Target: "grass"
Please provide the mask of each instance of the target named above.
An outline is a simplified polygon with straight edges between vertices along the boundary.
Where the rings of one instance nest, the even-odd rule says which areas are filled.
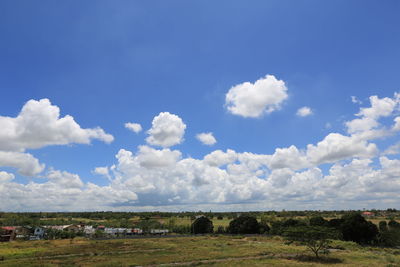
[[[253,237],[202,236],[200,237],[160,238],[150,239],[129,239],[96,241],[81,238],[73,240],[61,240],[0,243],[0,259],[2,255],[5,259],[0,262],[0,266],[124,266],[169,264],[179,262],[187,266],[301,266],[400,266],[400,249],[386,249],[362,247],[351,242],[335,241],[332,245],[334,252],[324,257],[319,261],[315,261],[303,246],[285,245],[281,238],[260,236]]]

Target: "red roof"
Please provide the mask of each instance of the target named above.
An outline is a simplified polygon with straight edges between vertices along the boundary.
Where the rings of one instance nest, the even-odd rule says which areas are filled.
[[[374,215],[374,213],[366,211],[361,214],[365,215]]]
[[[16,227],[8,226],[4,226],[6,227],[1,227],[1,229],[9,231],[13,231],[16,230]]]

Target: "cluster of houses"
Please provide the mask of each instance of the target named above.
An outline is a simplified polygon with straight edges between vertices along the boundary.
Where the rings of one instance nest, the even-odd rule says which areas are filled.
[[[127,236],[140,235],[145,234],[143,230],[139,228],[118,228],[106,227],[102,225],[95,227],[88,225],[79,224],[81,225],[70,224],[72,225],[39,226],[41,227],[19,226],[10,226],[0,227],[0,242],[6,242],[18,239],[23,240],[38,240],[46,238],[48,233],[52,230],[55,230],[61,232],[68,232],[82,235],[88,237],[94,237],[96,233],[100,233],[102,236],[109,237]],[[149,233],[155,235],[164,235],[169,233],[168,229],[150,229]]]

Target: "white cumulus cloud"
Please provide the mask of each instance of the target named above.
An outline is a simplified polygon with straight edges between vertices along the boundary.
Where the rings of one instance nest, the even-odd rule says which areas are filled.
[[[149,136],[146,139],[147,143],[163,147],[170,147],[179,144],[183,141],[183,137],[185,132],[186,126],[180,117],[174,114],[167,112],[162,112],[155,117],[152,122],[152,127],[148,131]]]
[[[306,106],[303,107],[298,109],[296,115],[301,117],[305,117],[313,114],[313,111],[311,110],[312,109]]]
[[[235,115],[238,115],[244,117],[259,117],[266,113],[270,113],[279,109],[283,101],[288,98],[287,92],[287,88],[285,85],[284,81],[276,79],[274,75],[266,75],[265,77],[258,80],[255,83],[247,82],[233,86],[227,93],[225,97],[225,104],[229,112]]]
[[[140,125],[141,124],[128,122],[124,124],[126,128],[136,133],[138,133],[142,131],[142,126]]]
[[[23,151],[26,149],[37,149],[45,146],[54,145],[64,145],[72,143],[85,144],[89,144],[93,138],[109,143],[113,141],[113,136],[104,132],[102,128],[94,128],[82,129],[74,120],[72,116],[68,115],[60,118],[60,109],[54,105],[47,99],[42,99],[39,101],[29,100],[24,106],[16,118],[0,116],[0,150],[7,151]]]
[[[214,145],[217,141],[211,132],[207,132],[209,133],[200,133],[196,135],[196,137],[199,141],[205,145],[210,145],[208,146]]]

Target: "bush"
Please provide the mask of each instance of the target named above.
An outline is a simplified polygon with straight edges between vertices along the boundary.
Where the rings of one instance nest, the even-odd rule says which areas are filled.
[[[251,216],[243,215],[231,221],[228,228],[228,232],[232,234],[255,234],[259,233],[259,229],[260,227],[258,222],[256,218]]]
[[[353,213],[342,216],[343,222],[340,227],[343,237],[343,239],[347,241],[352,241],[356,242],[360,244],[372,244],[377,240],[377,236],[379,232],[377,226],[371,222],[365,220],[365,218],[358,213]]]
[[[211,220],[206,217],[202,216],[194,221],[192,225],[192,233],[197,234],[213,233],[213,224]]]
[[[328,221],[326,220],[321,216],[317,216],[310,218],[310,226],[326,226],[328,225]]]
[[[328,253],[328,246],[331,241],[329,239],[336,239],[339,237],[339,233],[334,229],[326,227],[318,226],[296,226],[294,227],[290,227],[285,230],[283,234],[285,238],[289,241],[289,244],[293,242],[298,242],[306,246],[315,254],[316,258],[320,258],[319,257],[320,252]]]

